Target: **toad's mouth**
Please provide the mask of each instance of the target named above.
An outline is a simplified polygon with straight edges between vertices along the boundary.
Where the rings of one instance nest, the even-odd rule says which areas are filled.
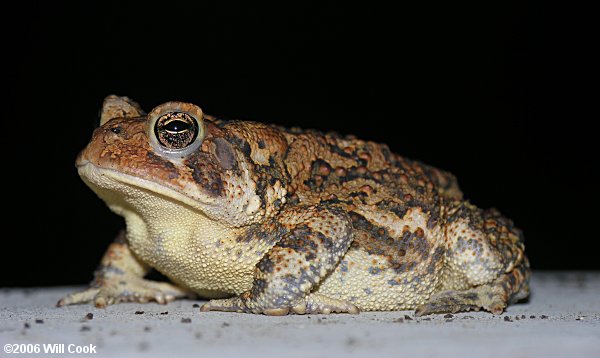
[[[184,194],[180,190],[164,185],[133,175],[112,169],[98,166],[88,161],[85,161],[77,163],[78,173],[87,185],[110,206],[114,205],[116,201],[116,197],[120,197],[121,201],[134,206],[142,205],[153,197],[160,197],[202,213],[205,211],[207,205],[216,204],[214,199],[208,198],[192,191],[199,191],[195,188],[189,188],[192,192],[192,195]]]
[[[241,190],[235,201],[231,199],[229,194],[223,191],[216,194],[197,184],[192,180],[181,177],[171,181],[160,180],[160,176],[153,180],[152,172],[127,167],[122,170],[110,166],[100,165],[86,159],[78,159],[76,166],[82,179],[100,198],[104,200],[111,210],[124,217],[122,208],[129,212],[143,212],[149,216],[158,216],[147,208],[152,206],[163,215],[174,215],[165,210],[167,206],[176,212],[182,209],[200,214],[213,221],[218,222],[229,227],[240,227],[248,225],[260,219],[262,214],[257,215],[261,206],[261,199],[254,190],[253,183],[246,188],[243,180],[249,180],[248,177],[232,182],[230,186],[247,189]]]

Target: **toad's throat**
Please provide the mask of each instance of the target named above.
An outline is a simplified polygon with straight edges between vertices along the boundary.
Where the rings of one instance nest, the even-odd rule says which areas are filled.
[[[227,235],[231,230],[221,223],[208,217],[197,202],[178,192],[158,184],[110,169],[100,168],[91,163],[78,167],[80,175],[84,181],[107,205],[115,213],[124,217],[126,221],[129,241],[141,238],[145,240],[154,239],[167,236],[175,239],[198,238],[204,240],[210,239],[207,236],[208,231],[220,237]]]
[[[78,167],[83,179],[98,196],[102,198],[113,212],[125,218],[127,229],[127,239],[131,249],[141,260],[166,275],[174,281],[207,297],[218,297],[243,292],[251,283],[252,271],[242,272],[245,265],[240,265],[245,261],[257,261],[258,257],[242,255],[237,262],[231,262],[225,252],[233,239],[239,235],[238,229],[231,228],[209,218],[186,197],[156,184],[109,169],[99,168],[90,164]],[[221,270],[233,270],[232,275],[239,274],[250,277],[240,277],[235,283],[219,282],[215,267]]]

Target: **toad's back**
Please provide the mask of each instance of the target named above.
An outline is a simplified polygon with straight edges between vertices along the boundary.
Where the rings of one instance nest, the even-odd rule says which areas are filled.
[[[405,211],[407,207],[420,206],[424,209],[428,206],[437,206],[438,194],[461,201],[462,195],[453,175],[422,163],[406,159],[391,152],[387,145],[357,139],[352,136],[342,137],[336,134],[322,134],[311,130],[299,133],[285,132],[289,147],[285,159],[286,166],[292,180],[290,191],[296,193],[301,200],[312,203],[322,200],[332,200],[328,197],[335,194],[339,200],[350,203],[371,205],[390,200],[395,201],[394,209],[389,205],[390,210]]]

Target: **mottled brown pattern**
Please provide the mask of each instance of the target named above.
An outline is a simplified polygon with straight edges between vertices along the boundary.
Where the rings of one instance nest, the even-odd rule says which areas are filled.
[[[272,314],[350,312],[373,310],[416,309],[419,315],[482,308],[500,314],[508,304],[527,296],[530,271],[524,248],[522,233],[496,210],[482,210],[465,201],[453,174],[392,153],[388,146],[347,136],[310,130],[289,129],[253,122],[220,120],[190,103],[167,102],[144,116],[139,106],[128,98],[112,96],[106,99],[102,124],[77,160],[81,176],[127,223],[127,243],[123,244],[140,266],[157,268],[181,287],[208,297],[229,297],[212,301],[202,309]],[[199,137],[181,149],[166,148],[155,137],[153,127],[157,117],[179,112],[198,121]],[[62,303],[86,302],[101,297],[108,303],[119,301],[120,293],[106,280],[82,294],[68,296]],[[122,273],[132,282],[141,282],[144,272],[125,266]],[[110,256],[98,271],[104,273],[114,260]]]

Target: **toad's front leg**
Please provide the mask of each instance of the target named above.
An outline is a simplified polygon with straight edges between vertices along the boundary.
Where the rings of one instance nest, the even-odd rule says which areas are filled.
[[[58,306],[92,302],[97,307],[104,307],[111,304],[122,302],[138,302],[142,303],[153,301],[164,304],[177,298],[191,295],[190,292],[166,282],[158,282],[144,279],[150,268],[138,260],[130,250],[125,238],[125,233],[121,232],[107,250],[99,266],[95,272],[95,278],[86,290],[67,295],[57,302]]]
[[[350,222],[346,213],[338,208],[323,205],[292,208],[282,213],[278,221],[282,229],[278,243],[260,260],[255,269],[253,287],[239,296],[228,299],[212,300],[202,307],[201,311],[232,311],[273,315],[284,315],[291,312],[300,314],[340,312],[357,313],[359,308],[350,303],[311,292],[327,274],[333,270],[346,252],[352,240],[352,231]]]

